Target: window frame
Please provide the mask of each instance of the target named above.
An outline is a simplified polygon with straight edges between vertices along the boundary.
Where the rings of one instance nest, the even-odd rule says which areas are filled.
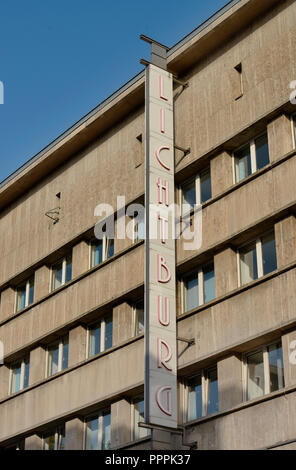
[[[270,392],[270,376],[269,353],[268,349],[273,346],[280,344],[281,345],[283,364],[283,379],[285,382],[285,373],[283,351],[283,346],[281,338],[277,341],[273,341],[264,345],[251,350],[243,354],[242,361],[242,374],[243,396],[243,402],[248,402],[265,397],[265,396],[276,392]],[[258,397],[253,399],[248,400],[248,362],[247,364],[248,357],[261,352],[263,353],[264,380],[264,392],[262,397]],[[285,388],[285,384],[282,388],[281,386],[278,390]]]
[[[111,426],[113,425],[112,424],[111,406],[103,409],[96,413],[94,413],[85,417],[84,421],[83,442],[83,450],[88,450],[86,446],[87,442],[87,433],[88,421],[90,421],[94,419],[98,419],[98,449],[96,450],[102,450],[103,434],[103,421],[104,413],[108,412],[109,415],[110,413],[110,418]],[[112,445],[111,437],[110,440],[110,449]]]
[[[141,303],[145,304],[144,303],[144,299],[138,301],[133,304],[133,337],[136,337],[141,335],[144,334],[145,327],[145,323],[144,326],[143,331],[142,333],[137,333],[137,317],[138,319],[137,312],[137,305]],[[145,322],[145,305],[143,305],[143,309],[144,321]]]
[[[46,378],[52,377],[56,375],[64,370],[66,370],[69,366],[65,369],[62,368],[63,360],[64,356],[63,352],[64,342],[66,338],[69,346],[69,336],[68,334],[63,336],[57,340],[53,342],[48,344],[46,350]],[[58,368],[57,372],[53,373],[54,374],[49,375],[49,355],[50,351],[49,351],[54,345],[58,345]]]
[[[104,236],[101,240],[97,239],[92,239],[89,243],[89,269],[95,268],[96,267],[100,265],[112,257],[108,257],[108,253],[111,240],[114,244],[114,239],[110,239],[105,234]],[[102,259],[101,263],[95,264],[94,263],[94,248],[98,242],[102,242]]]
[[[112,311],[107,314],[103,316],[97,321],[89,326],[88,325],[87,332],[86,351],[86,355],[87,359],[94,357],[106,351],[110,350],[113,346],[113,311]],[[95,329],[96,325],[101,327],[100,348],[100,352],[96,354],[92,355],[90,355],[91,336],[91,331]],[[111,316],[112,322],[112,344],[111,348],[105,349],[106,333],[106,319]]]
[[[190,376],[186,378],[184,385],[184,402],[183,423],[186,424],[194,420],[205,418],[203,417],[211,416],[213,413],[210,415],[208,413],[209,387],[209,380],[210,372],[216,371],[217,375],[218,390],[219,390],[218,367],[217,365],[213,365],[206,368],[202,368],[201,370]],[[201,377],[202,403],[202,415],[200,418],[196,418],[189,420],[188,415],[189,417],[189,388],[188,384],[190,380],[195,378],[200,375]],[[218,396],[218,406],[219,404],[219,394]]]
[[[145,215],[143,218],[139,218],[139,220],[137,220],[139,215],[135,216],[137,217],[132,217],[133,229],[133,242],[134,244],[139,242],[143,240],[145,240]],[[139,227],[141,223],[144,225],[144,238],[140,238],[139,235]]]
[[[131,442],[134,442],[149,437],[150,433],[150,429],[141,428],[140,428],[136,422],[135,415],[135,406],[136,402],[141,401],[145,402],[144,401],[144,397],[145,396],[142,395],[132,398],[131,403]],[[146,435],[141,437],[139,435],[141,431],[141,429],[146,433]]]
[[[256,147],[256,140],[266,135],[267,137],[267,141],[268,147],[269,149],[269,143],[268,134],[267,130],[257,135],[252,139],[247,142],[234,150],[232,154],[233,156],[233,172],[234,184],[238,184],[240,183],[258,171]],[[240,180],[237,180],[237,172],[238,160],[235,154],[247,146],[249,146],[250,152],[250,157],[251,171],[250,175],[249,175],[244,178]],[[270,165],[270,153],[269,155],[269,163]],[[267,165],[266,166],[262,168],[265,168],[269,165]]]
[[[19,312],[23,310],[34,303],[35,287],[35,275],[33,275],[30,277],[22,283],[17,286],[15,290],[15,310],[14,308],[15,313]],[[22,285],[23,287],[25,284],[25,306],[22,308],[18,308],[19,293]],[[33,299],[32,303],[29,303],[30,295],[30,286],[31,280],[32,282],[34,291],[33,294]]]
[[[238,277],[238,283],[239,287],[243,287],[257,280],[272,273],[264,274],[263,256],[262,245],[262,240],[266,237],[272,234],[274,235],[274,239],[276,244],[275,232],[274,228],[268,231],[256,238],[240,246],[237,250],[237,255]],[[258,278],[242,285],[241,266],[241,250],[255,243],[256,249],[256,254],[257,270]],[[275,248],[275,255],[277,261],[277,252]],[[276,271],[271,271],[274,272]]]
[[[182,311],[184,314],[192,310],[186,310],[186,295],[185,288],[186,280],[191,277],[195,274],[197,274],[196,278],[198,279],[198,300],[199,305],[193,309],[198,308],[212,301],[211,299],[209,302],[204,302],[205,298],[204,285],[204,272],[205,268],[211,264],[213,264],[214,276],[214,283],[215,281],[215,267],[214,260],[207,262],[196,269],[192,270],[182,277],[181,282],[181,293]],[[215,296],[213,300],[216,298],[216,290],[215,292]],[[216,283],[215,286],[216,288]]]
[[[200,206],[211,200],[213,196],[212,195],[212,186],[211,171],[210,164],[209,166],[205,168],[194,176],[186,180],[180,185],[179,190],[179,194],[180,204],[182,211],[181,211],[184,215],[183,208],[183,204],[185,204],[185,202],[183,202],[183,198],[184,188],[185,187],[194,181],[195,183],[196,206]],[[202,202],[201,199],[202,199],[201,195],[201,180],[202,176],[206,173],[209,173],[210,177],[211,187],[211,198],[210,198],[206,201]],[[187,213],[186,211],[185,214]]]
[[[9,395],[11,395],[19,392],[29,387],[29,383],[27,387],[24,387],[25,376],[25,372],[26,362],[28,361],[30,368],[30,359],[29,355],[20,360],[15,362],[10,365],[9,384]],[[21,366],[20,382],[20,386],[19,390],[15,391],[12,390],[13,372],[14,368],[15,370],[17,365],[20,364]]]
[[[50,292],[53,292],[57,290],[63,286],[69,283],[72,279],[72,274],[71,276],[71,280],[66,282],[67,266],[67,258],[71,257],[71,265],[72,263],[72,251],[66,255],[58,260],[52,265],[51,264],[50,273]],[[54,271],[56,271],[56,266],[61,263],[62,263],[62,281],[60,286],[56,287],[54,287],[55,278]]]

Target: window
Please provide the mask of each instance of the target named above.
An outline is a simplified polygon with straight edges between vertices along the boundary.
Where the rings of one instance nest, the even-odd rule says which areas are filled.
[[[277,269],[276,249],[274,231],[243,247],[239,251],[240,273],[240,285],[244,285]]]
[[[51,376],[68,368],[68,335],[55,342],[48,347],[47,352],[47,377]]]
[[[107,450],[111,448],[111,412],[110,408],[109,408],[97,415],[87,419],[85,425],[85,450]]]
[[[92,241],[90,246],[91,250],[90,263],[90,267],[94,267],[99,265],[100,264],[113,256],[114,256],[114,240],[112,239],[107,239],[105,236],[102,240],[98,240],[98,239]]]
[[[137,440],[145,437],[149,435],[150,433],[149,429],[143,428],[138,425],[138,423],[143,422],[144,422],[144,400],[143,396],[138,398],[134,399],[132,403],[132,440]]]
[[[281,342],[277,342],[266,347],[264,347],[245,356],[244,364],[245,372],[245,400],[249,401],[280,389],[284,387],[284,373],[282,349]]]
[[[53,290],[57,289],[61,286],[71,281],[72,277],[72,254],[69,254],[69,255],[65,257],[53,266],[52,267],[52,278],[51,289]]]
[[[199,306],[212,300],[215,298],[215,283],[214,266],[213,262],[211,262],[198,270],[198,271],[188,276],[183,279],[184,307],[184,313],[198,307]]]
[[[252,141],[235,152],[234,153],[235,163],[235,167],[236,183],[244,179],[253,173],[269,164],[269,158],[268,137],[266,132],[265,134],[258,137]]]
[[[34,301],[34,277],[32,277],[18,287],[16,293],[16,312],[17,312],[27,307],[33,303]]]
[[[189,421],[209,415],[219,411],[218,388],[217,368],[214,367],[207,370],[203,370],[195,376],[189,379],[186,386],[187,408],[187,413],[186,420]]]
[[[182,192],[182,204],[186,204],[192,207],[195,205],[199,205],[212,198],[210,169],[207,169],[198,175],[183,186],[181,190]]]
[[[135,304],[134,310],[135,318],[135,336],[139,335],[144,333],[144,301],[142,300]]]
[[[43,437],[43,450],[65,450],[65,426],[61,426],[49,433],[46,433]]]
[[[29,385],[29,374],[30,366],[29,357],[26,357],[26,358],[12,365],[10,371],[11,369],[10,380],[10,394],[15,393],[28,387]]]
[[[136,243],[140,241],[145,239],[145,224],[144,217],[139,217],[139,221],[135,216],[133,220],[134,222],[134,227],[133,231],[134,235],[134,240],[133,238],[134,243]]]
[[[89,330],[89,346],[88,353],[89,357],[91,357],[102,352],[111,348],[112,346],[113,326],[112,313],[102,319],[92,327]]]

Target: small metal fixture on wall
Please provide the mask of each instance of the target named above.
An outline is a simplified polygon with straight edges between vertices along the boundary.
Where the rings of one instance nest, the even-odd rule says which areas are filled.
[[[59,214],[60,216],[60,207],[56,207],[56,208],[50,210],[45,213],[45,217],[46,216],[52,220],[53,220],[53,224],[56,224],[60,219]]]

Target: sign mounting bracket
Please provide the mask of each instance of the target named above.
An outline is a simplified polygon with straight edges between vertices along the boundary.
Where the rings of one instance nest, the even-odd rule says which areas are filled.
[[[195,342],[195,338],[188,339],[181,337],[179,337],[178,335],[177,340],[183,342],[188,343],[189,347],[190,346],[194,345],[196,341]]]

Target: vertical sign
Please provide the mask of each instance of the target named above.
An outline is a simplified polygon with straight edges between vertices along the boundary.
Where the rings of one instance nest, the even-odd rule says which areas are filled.
[[[177,428],[177,378],[176,341],[176,299],[175,266],[174,211],[174,131],[173,108],[173,78],[170,73],[154,65],[149,65],[146,69],[146,196],[145,204],[146,216],[145,289],[145,423],[173,428]]]

